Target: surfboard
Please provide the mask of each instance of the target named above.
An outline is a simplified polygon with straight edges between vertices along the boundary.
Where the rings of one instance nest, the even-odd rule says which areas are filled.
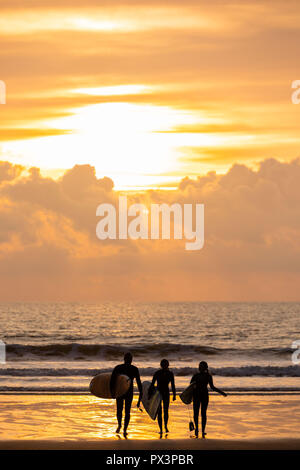
[[[189,404],[192,402],[193,398],[194,383],[191,383],[180,395],[179,394],[180,398],[184,404]]]
[[[150,398],[148,398],[148,394],[151,383],[150,381],[144,381],[142,384],[143,391],[142,402],[145,409],[148,414],[152,420],[155,420],[157,415],[158,409],[161,403],[161,395],[155,386],[154,390]]]
[[[97,375],[91,380],[89,388],[90,392],[95,396],[101,398],[112,398],[110,388],[111,373],[102,373]],[[115,392],[115,398],[121,397],[123,395],[127,392],[130,386],[131,380],[128,376],[124,375],[118,375],[116,379]]]

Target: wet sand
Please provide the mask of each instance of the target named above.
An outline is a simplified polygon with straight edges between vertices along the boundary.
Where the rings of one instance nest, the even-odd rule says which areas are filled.
[[[0,441],[0,450],[112,450],[110,451],[119,450],[300,450],[300,439],[289,439],[249,440],[230,440],[208,439],[184,439],[140,440],[120,439],[122,440],[107,440],[101,439],[97,441],[87,441],[83,440],[73,441],[62,441],[20,440]]]
[[[170,408],[169,434],[159,439],[157,422],[152,421],[146,413],[137,410],[135,396],[127,440],[115,434],[116,424],[114,400],[102,400],[89,395],[4,395],[0,396],[0,449],[165,449],[300,449],[300,396],[275,395],[271,396],[229,396],[225,398],[215,395],[211,396],[208,410],[207,439],[195,439],[188,429],[189,417],[188,407],[182,404],[179,399],[171,403]]]

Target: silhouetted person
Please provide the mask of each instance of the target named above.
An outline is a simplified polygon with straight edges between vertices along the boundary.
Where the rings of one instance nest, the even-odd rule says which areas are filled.
[[[116,429],[116,433],[120,432],[122,425],[122,414],[125,401],[124,437],[127,435],[127,430],[130,419],[130,413],[133,397],[133,382],[135,378],[136,380],[139,391],[140,396],[138,401],[140,402],[142,395],[142,386],[139,372],[138,368],[131,364],[133,358],[131,353],[127,352],[124,356],[124,363],[116,366],[113,371],[111,376],[110,387],[112,397],[115,397],[115,383],[118,375],[122,375],[123,374],[127,376],[131,379],[130,384],[129,390],[123,396],[116,398],[117,412],[118,428]]]
[[[171,384],[173,395],[173,401],[176,400],[176,392],[174,378],[174,374],[169,369],[169,363],[167,359],[163,359],[160,364],[162,369],[157,370],[154,375],[152,381],[151,385],[149,389],[149,398],[153,391],[156,381],[157,383],[157,387],[162,397],[162,402],[159,407],[157,417],[161,435],[162,433],[162,404],[163,402],[164,416],[164,420],[165,430],[167,434],[169,431],[167,426],[168,422],[168,416],[170,396],[169,387],[170,382]]]
[[[193,394],[193,408],[194,412],[195,434],[198,438],[198,428],[199,410],[201,405],[202,436],[204,438],[206,434],[205,429],[207,420],[207,416],[206,414],[209,401],[209,395],[207,387],[209,383],[211,389],[224,396],[226,398],[227,394],[214,386],[212,377],[208,370],[208,363],[202,360],[199,364],[199,372],[194,375],[191,380],[191,383],[195,383]]]

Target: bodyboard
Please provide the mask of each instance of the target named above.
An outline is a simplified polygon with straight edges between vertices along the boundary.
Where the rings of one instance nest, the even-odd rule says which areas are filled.
[[[180,395],[179,394],[180,398],[184,404],[191,404],[193,400],[194,383],[191,383]]]
[[[152,420],[155,420],[157,415],[158,410],[161,403],[161,395],[155,386],[154,390],[150,398],[148,398],[148,394],[150,386],[151,386],[151,382],[145,380],[142,384],[143,391],[142,402],[144,407],[146,411],[149,415]]]

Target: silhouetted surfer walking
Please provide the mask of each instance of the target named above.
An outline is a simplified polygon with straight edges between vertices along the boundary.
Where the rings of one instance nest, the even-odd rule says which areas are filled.
[[[205,429],[207,420],[207,416],[206,414],[209,401],[209,395],[207,387],[209,383],[211,389],[224,396],[226,398],[227,394],[214,386],[212,377],[208,370],[208,363],[202,360],[199,364],[199,372],[192,377],[191,383],[195,383],[193,394],[194,424],[195,422],[195,434],[198,438],[198,428],[199,410],[201,405],[202,436],[204,438],[206,434]]]
[[[169,384],[171,383],[172,390],[173,394],[173,401],[176,400],[176,391],[175,387],[174,374],[169,369],[169,363],[167,359],[163,359],[160,364],[162,369],[157,370],[154,375],[152,381],[151,385],[149,389],[149,396],[151,396],[155,384],[157,381],[157,387],[162,397],[162,402],[159,407],[157,417],[161,435],[162,433],[162,404],[163,402],[164,416],[164,420],[165,430],[167,434],[169,431],[167,426],[168,424],[168,414],[170,397]]]
[[[129,390],[122,397],[116,398],[117,412],[118,427],[116,433],[120,432],[122,425],[122,416],[124,404],[125,401],[124,437],[127,435],[127,430],[130,419],[130,414],[133,397],[133,382],[135,378],[138,387],[140,396],[139,403],[143,394],[139,371],[137,367],[132,365],[132,360],[133,358],[131,353],[127,352],[124,356],[124,363],[116,366],[113,371],[111,376],[110,387],[112,397],[115,397],[115,391],[114,389],[117,376],[123,374],[127,376],[131,379]]]

